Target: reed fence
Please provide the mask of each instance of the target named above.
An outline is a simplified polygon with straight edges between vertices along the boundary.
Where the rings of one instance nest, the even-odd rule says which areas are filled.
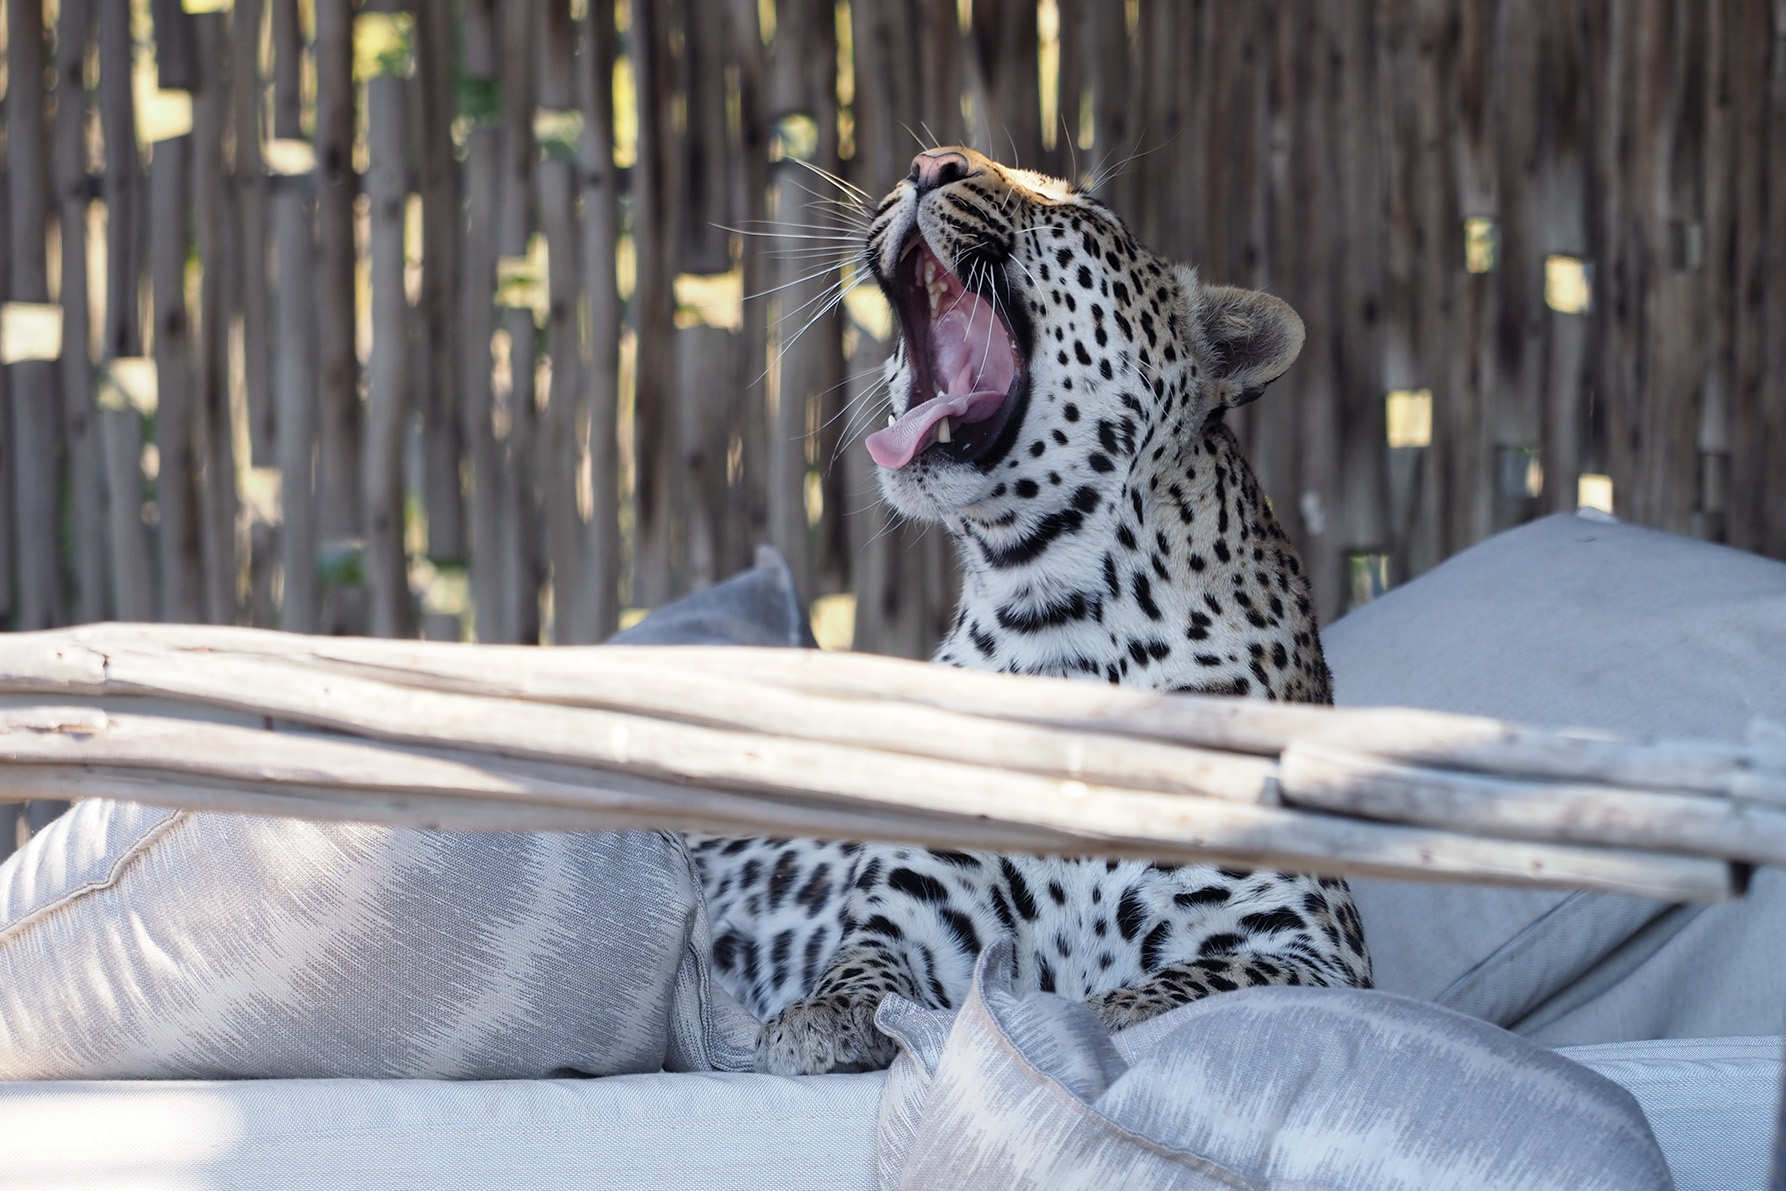
[[[1545,511],[1608,502],[1621,517],[1786,556],[1786,0],[505,0],[7,0],[0,235],[0,624],[23,630],[116,617],[499,642],[599,642],[623,617],[743,567],[760,540],[783,549],[805,593],[827,597],[824,638],[871,651],[922,657],[951,609],[952,564],[942,535],[888,522],[856,435],[879,418],[870,389],[889,347],[886,308],[864,287],[828,308],[830,288],[854,279],[831,239],[844,226],[824,171],[878,194],[932,141],[970,143],[1003,159],[1079,178],[1123,213],[1143,239],[1219,280],[1274,290],[1302,312],[1310,339],[1294,370],[1238,419],[1263,484],[1307,560],[1328,618],[1504,526]]]

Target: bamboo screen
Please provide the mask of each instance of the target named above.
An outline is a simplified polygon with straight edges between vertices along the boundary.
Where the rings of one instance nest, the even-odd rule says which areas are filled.
[[[1327,617],[1509,524],[1586,501],[1628,519],[1786,556],[1786,3],[1760,0],[727,0],[413,0],[9,0],[6,15],[0,346],[0,624],[23,629],[113,617],[516,642],[601,640],[623,617],[743,567],[760,540],[783,549],[833,642],[922,656],[951,608],[951,564],[941,535],[887,522],[857,435],[883,418],[871,388],[888,347],[886,310],[864,289],[827,309],[849,220],[823,170],[878,196],[925,144],[966,141],[1002,159],[1078,177],[1122,212],[1143,239],[1220,281],[1272,289],[1302,312],[1310,340],[1294,370],[1238,419],[1265,489],[1306,556]]]

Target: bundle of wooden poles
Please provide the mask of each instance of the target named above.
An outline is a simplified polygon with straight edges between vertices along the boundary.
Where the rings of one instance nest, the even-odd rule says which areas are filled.
[[[251,629],[164,625],[102,625],[0,636],[0,801],[106,797],[188,808],[462,829],[535,830],[657,829],[898,841],[930,846],[1209,862],[1304,871],[1613,890],[1690,901],[1739,894],[1751,864],[1786,864],[1786,734],[1759,726],[1746,744],[1635,741],[1597,733],[1532,729],[1484,718],[1399,709],[1342,709],[1134,691],[1093,683],[970,672],[866,655],[722,647],[542,648],[303,636]]]

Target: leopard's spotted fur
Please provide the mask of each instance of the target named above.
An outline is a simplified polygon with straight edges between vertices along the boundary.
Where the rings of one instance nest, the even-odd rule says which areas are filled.
[[[1301,347],[1302,325],[1286,305],[1262,294],[1210,286],[1140,247],[1108,208],[1064,183],[1001,166],[967,149],[929,150],[875,213],[863,259],[899,309],[901,263],[919,238],[965,285],[995,305],[1022,364],[999,415],[880,473],[886,499],[906,515],[944,523],[957,543],[966,573],[961,608],[937,661],[1020,673],[1088,678],[1151,688],[1327,703],[1331,693],[1304,574],[1221,416],[1285,371]],[[1012,856],[806,841],[713,839],[695,844],[715,929],[715,964],[721,980],[766,1021],[757,1056],[764,1071],[809,1072],[883,1066],[893,1049],[872,1027],[873,1010],[889,991],[938,1007],[958,1002],[980,948],[998,932],[1015,936],[1019,985],[1086,1000],[1115,1028],[1214,992],[1258,984],[1368,985],[1369,962],[1350,894],[1341,880],[1190,865]],[[888,364],[895,413],[904,412],[924,357],[907,339]]]

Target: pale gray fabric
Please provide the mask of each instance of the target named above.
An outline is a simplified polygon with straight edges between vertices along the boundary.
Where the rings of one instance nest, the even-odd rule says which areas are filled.
[[[1771,868],[1756,870],[1745,898],[1721,906],[1675,906],[1511,1027],[1538,1041],[1557,1046],[1629,1039],[1713,1037],[1780,1030],[1786,1022],[1786,873]]]
[[[1558,1053],[1587,1066],[1630,1091],[1639,1102],[1669,1163],[1678,1191],[1729,1191],[1736,1188],[1761,1189],[1766,1183],[1774,1128],[1782,1084],[1782,1040],[1781,1036],[1657,1040],[1562,1048]]]
[[[1494,537],[1333,624],[1322,636],[1341,705],[1401,705],[1487,715],[1547,726],[1584,726],[1640,735],[1741,740],[1753,719],[1786,720],[1786,565],[1747,553],[1599,518],[1557,515]],[[1377,987],[1434,1001],[1558,1044],[1686,1034],[1774,1033],[1786,1012],[1786,947],[1754,945],[1762,938],[1786,939],[1786,883],[1763,874],[1747,899],[1729,906],[1679,909],[1630,897],[1355,880],[1352,885],[1371,950]]]
[[[1563,1057],[1471,1017],[1380,992],[1297,988],[1251,988],[1179,1008],[1130,1041],[1126,1060],[1085,1006],[1049,995],[1011,992],[1008,939],[983,954],[972,989],[945,1034],[940,1027],[947,1014],[891,999],[876,1020],[903,1048],[884,1090],[877,1175],[883,1188],[1259,1188],[1379,1191],[1517,1188],[1521,1191],[1640,1191],[1673,1187],[1666,1163],[1637,1102],[1618,1085]]]
[[[782,1077],[720,1074],[626,1075],[590,1080],[449,1081],[293,1080],[206,1082],[0,1084],[0,1191],[155,1188],[189,1191],[381,1191],[402,1188],[436,1191],[549,1191],[577,1188],[701,1191],[857,1191],[872,1186],[873,1129],[881,1076]]]
[[[540,1076],[564,1069],[601,1074],[748,1064],[726,1008],[711,997],[698,884],[679,838],[658,834],[503,834],[425,831],[220,814],[192,814],[104,801],[83,802],[0,867],[0,1077],[16,1079],[319,1076],[498,1078]]]
[[[754,567],[713,586],[663,606],[636,625],[609,638],[610,644],[637,645],[682,645],[715,644],[754,646],[816,647],[805,610],[786,560],[773,546],[758,546]]]

